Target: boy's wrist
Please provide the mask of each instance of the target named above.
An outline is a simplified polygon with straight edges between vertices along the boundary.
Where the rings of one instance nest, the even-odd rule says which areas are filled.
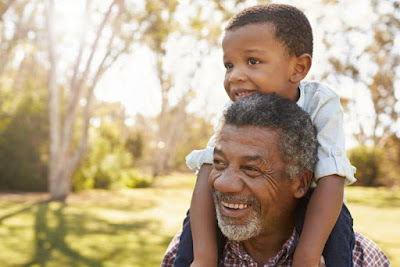
[[[194,267],[204,267],[217,266],[217,258],[211,257],[202,257],[200,258],[195,258],[191,265],[189,266]]]
[[[315,267],[319,266],[320,260],[321,257],[316,258],[318,259],[312,258],[306,258],[302,256],[299,255],[298,257],[294,257],[292,267]]]
[[[301,247],[297,246],[296,250],[293,257],[293,267],[303,267],[318,266],[321,258],[321,255],[312,255],[309,250],[305,250],[305,252]]]

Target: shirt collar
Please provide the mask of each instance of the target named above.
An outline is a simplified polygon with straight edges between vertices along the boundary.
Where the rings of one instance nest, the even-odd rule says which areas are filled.
[[[298,240],[298,235],[294,229],[293,232],[289,239],[285,242],[278,254],[269,260],[267,266],[277,266],[286,262],[293,257],[293,254],[297,244]],[[248,262],[249,263],[254,261],[250,255],[246,252],[241,242],[229,240],[225,245],[226,257],[238,258],[242,261]]]
[[[300,82],[298,87],[299,93],[299,98],[296,103],[297,103],[298,106],[303,107],[304,105],[305,100],[304,89],[304,83],[302,82]]]

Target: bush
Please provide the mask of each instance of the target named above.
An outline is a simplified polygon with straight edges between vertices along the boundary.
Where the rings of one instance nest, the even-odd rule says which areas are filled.
[[[136,169],[132,168],[133,162],[133,156],[127,149],[124,142],[120,137],[119,129],[113,123],[104,123],[98,128],[91,128],[91,137],[88,152],[83,162],[75,176],[73,182],[73,190],[78,191],[95,188],[110,189],[145,187],[151,186],[152,182],[152,177],[140,174]]]
[[[139,173],[136,169],[130,169],[123,172],[123,177],[122,175],[121,179],[126,187],[131,188],[142,188],[151,187],[153,181],[153,177],[152,176]]]
[[[20,103],[15,113],[10,117],[9,121],[0,118],[1,129],[0,134],[0,190],[30,191],[47,191],[47,185],[48,131],[47,124],[47,113],[46,108],[42,101],[45,103],[43,99],[38,99],[28,96]]]
[[[350,161],[357,169],[355,176],[357,179],[356,185],[361,186],[378,186],[382,184],[379,181],[379,179],[382,174],[383,152],[379,149],[375,147],[360,146],[353,149],[349,151],[349,157]]]

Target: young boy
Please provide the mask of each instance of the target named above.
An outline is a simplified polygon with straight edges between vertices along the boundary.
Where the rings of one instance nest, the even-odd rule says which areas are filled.
[[[318,266],[322,253],[327,266],[352,266],[352,249],[354,245],[354,236],[351,216],[343,203],[343,185],[355,182],[354,170],[345,155],[345,144],[342,121],[342,110],[338,96],[327,87],[316,82],[302,82],[311,67],[313,47],[312,29],[305,15],[295,7],[278,4],[251,6],[233,17],[225,29],[225,35],[222,43],[224,64],[226,69],[224,87],[231,100],[235,101],[256,92],[267,93],[274,93],[292,100],[308,112],[317,130],[319,143],[317,164],[314,174],[313,188],[298,208],[296,228],[301,235],[293,259],[293,266]],[[199,170],[197,181],[192,199],[190,221],[186,217],[176,260],[174,266],[216,266],[218,261],[217,244],[223,244],[223,239],[217,236],[215,210],[207,180],[213,164],[213,149],[215,141],[212,136],[205,150],[193,151],[187,158],[188,167]]]

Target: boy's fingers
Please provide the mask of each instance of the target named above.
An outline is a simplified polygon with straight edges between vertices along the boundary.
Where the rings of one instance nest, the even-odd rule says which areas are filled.
[[[321,256],[319,264],[319,267],[326,267],[325,261],[323,256]]]

